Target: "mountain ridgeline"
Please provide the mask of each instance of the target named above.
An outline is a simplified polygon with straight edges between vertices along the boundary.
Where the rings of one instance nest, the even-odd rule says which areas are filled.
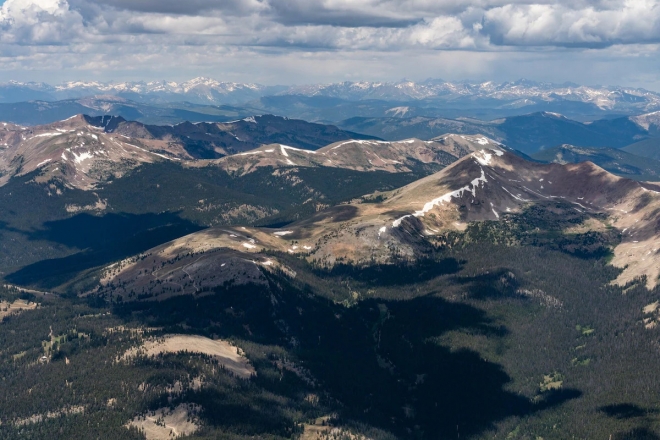
[[[428,117],[400,118],[353,118],[341,122],[339,126],[345,129],[358,131],[390,140],[414,136],[426,139],[431,139],[449,132],[465,134],[483,134],[527,154],[533,154],[541,150],[564,144],[586,147],[603,147],[620,148],[647,138],[654,137],[655,123],[640,125],[634,117],[596,120],[590,123],[577,122],[557,113],[540,112],[487,121],[463,118],[459,119],[452,119]]]
[[[226,82],[202,77],[179,83],[167,81],[110,83],[76,81],[57,85],[13,81],[0,85],[0,102],[11,103],[30,100],[53,101],[78,99],[94,96],[104,96],[144,103],[175,103],[186,102],[201,105],[234,105],[249,102],[265,107],[328,111],[334,107],[348,109],[347,103],[374,103],[379,106],[388,104],[394,109],[397,103],[401,104],[398,113],[439,110],[462,111],[464,116],[468,113],[495,111],[501,114],[522,109],[523,113],[531,113],[540,107],[548,111],[594,114],[637,114],[660,109],[660,96],[653,91],[624,87],[583,86],[570,83],[561,84],[541,83],[522,79],[514,82],[451,82],[438,79],[430,79],[419,82],[405,80],[398,82],[349,82],[292,86],[266,86],[257,84]]]
[[[660,164],[620,147],[656,136],[653,114],[583,123],[551,113],[487,122],[469,119],[405,118],[354,120],[339,127],[272,116],[246,116],[236,121],[150,125],[114,116],[78,116],[40,126],[0,124],[0,311],[1,438],[162,439],[174,438],[365,439],[610,438],[615,439],[660,438],[658,411],[660,304],[660,184]],[[275,92],[281,97],[307,95],[347,100],[348,86]],[[365,85],[364,99],[389,90]],[[236,92],[258,97],[259,88],[236,87]],[[413,93],[413,87],[399,86],[399,93]],[[635,148],[650,152],[652,143]]]

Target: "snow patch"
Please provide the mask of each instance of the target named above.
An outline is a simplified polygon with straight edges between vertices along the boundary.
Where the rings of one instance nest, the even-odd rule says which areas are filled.
[[[494,205],[491,201],[490,203],[492,211],[499,220],[500,217],[499,215],[494,208]]]
[[[52,133],[44,133],[36,135],[29,139],[31,139],[43,137],[52,137],[61,135],[63,133],[57,132],[58,133],[54,133],[50,132]]]
[[[170,160],[180,161],[180,159],[176,158],[171,158],[161,154],[153,152],[129,143],[124,143],[127,145],[145,152],[165,159]]]
[[[37,164],[36,168],[39,168],[44,165],[50,162],[51,162],[52,159],[47,159],[43,161],[38,164]]]
[[[453,198],[461,198],[466,191],[471,192],[476,197],[476,190],[479,186],[481,182],[487,182],[483,168],[481,168],[481,176],[472,180],[470,185],[467,185],[457,190],[448,193],[431,201],[426,203],[422,209],[412,214],[401,217],[393,222],[393,227],[399,227],[405,218],[413,217],[422,217],[436,206],[449,202]]]
[[[92,154],[88,152],[84,152],[79,155],[79,156],[74,152],[72,152],[75,162],[79,164],[88,159],[94,158]]]
[[[297,148],[286,145],[280,144],[280,146],[284,155],[287,156],[289,156],[283,151],[285,150],[289,150],[306,153],[312,154],[316,154],[316,152],[314,151],[302,149]]]
[[[285,236],[293,233],[293,231],[278,231],[280,232],[276,232],[272,235],[281,236]]]
[[[410,111],[410,107],[404,106],[400,106],[402,107],[395,107],[390,109],[385,112],[387,113],[391,113],[393,117],[400,116],[404,116]]]
[[[256,248],[256,246],[250,243],[242,243],[242,246],[248,249],[252,249]]]
[[[491,164],[493,155],[488,153],[484,150],[483,150],[473,153],[473,156],[477,161],[480,165],[487,166]]]
[[[502,185],[502,189],[510,195],[515,199],[520,201],[523,202],[528,202],[531,200],[524,199],[519,195],[515,195],[513,194],[504,187]]]
[[[372,144],[370,145],[386,144],[390,144],[393,142],[383,141],[379,141],[359,140],[351,140],[344,142],[335,146],[330,149],[334,150],[339,148],[345,145],[355,143],[361,145],[367,145]],[[415,141],[412,139],[410,140],[400,141],[400,143],[411,143]]]

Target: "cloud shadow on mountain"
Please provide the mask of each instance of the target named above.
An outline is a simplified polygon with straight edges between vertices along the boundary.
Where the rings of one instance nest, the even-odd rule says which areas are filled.
[[[101,216],[82,214],[66,219],[43,223],[43,228],[31,231],[19,231],[31,241],[44,241],[61,244],[78,252],[62,258],[43,260],[27,266],[6,276],[5,280],[18,285],[28,285],[43,288],[55,288],[73,279],[82,272],[147,250],[151,248],[201,229],[201,227],[179,217],[178,213],[146,214],[116,214],[112,213]]]

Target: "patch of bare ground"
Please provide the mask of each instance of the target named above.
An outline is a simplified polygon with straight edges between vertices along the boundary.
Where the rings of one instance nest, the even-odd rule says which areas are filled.
[[[658,285],[660,278],[660,222],[659,218],[660,210],[660,193],[648,190],[640,186],[629,193],[625,199],[610,208],[610,215],[613,220],[613,224],[621,233],[621,243],[615,247],[612,262],[614,266],[624,269],[615,283],[623,287],[641,277],[646,277],[647,288],[651,289]]]
[[[33,302],[28,301],[19,299],[11,303],[4,301],[0,301],[0,321],[8,316],[15,315],[27,310],[33,310],[37,308],[38,304]]]
[[[313,423],[303,425],[304,430],[300,438],[302,440],[342,440],[346,439],[353,440],[370,440],[369,438],[363,435],[350,432],[344,428],[332,426],[332,418],[328,416],[317,418]]]
[[[174,384],[170,385],[166,388],[166,392],[171,396],[176,395],[181,395],[184,391],[189,390],[199,391],[203,387],[204,383],[204,378],[200,376],[196,377],[193,377],[187,387],[185,384],[180,381],[176,381]]]
[[[150,338],[141,345],[130,349],[120,357],[120,360],[127,361],[138,356],[154,357],[161,354],[172,353],[191,353],[207,355],[215,358],[221,366],[235,375],[244,379],[248,379],[257,373],[239,348],[223,340],[213,340],[202,336],[192,335],[168,335],[160,338]]]
[[[648,305],[643,308],[643,316],[644,314],[643,323],[645,328],[650,330],[656,328],[660,320],[660,302],[657,301]]]
[[[60,409],[56,411],[48,412],[44,414],[36,414],[26,418],[14,420],[13,425],[15,426],[24,426],[28,425],[42,422],[49,419],[60,418],[58,417],[85,413],[85,407],[81,406],[73,406]]]
[[[162,408],[141,416],[137,416],[125,426],[127,427],[134,427],[144,434],[147,440],[168,440],[185,436],[191,435],[198,431],[200,426],[198,415],[201,411],[201,407],[197,405],[187,404],[181,404],[174,409],[166,408]]]
[[[88,211],[97,212],[101,212],[106,210],[108,206],[107,200],[102,200],[97,196],[97,200],[95,204],[85,205],[86,206],[81,206],[73,204],[68,204],[64,207],[68,213],[76,213]]]
[[[539,289],[534,289],[530,290],[526,289],[520,289],[515,292],[519,295],[531,298],[537,299],[541,305],[550,308],[562,309],[563,303],[558,299],[552,296],[547,294],[543,291]]]

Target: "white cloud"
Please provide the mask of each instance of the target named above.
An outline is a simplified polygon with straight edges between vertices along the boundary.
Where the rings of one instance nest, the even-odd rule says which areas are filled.
[[[196,68],[230,72],[225,58],[244,65],[257,65],[257,59],[282,60],[319,58],[359,60],[361,56],[381,59],[380,70],[385,71],[387,60],[408,59],[411,52],[428,59],[448,59],[441,51],[457,51],[464,59],[471,50],[487,65],[499,59],[513,59],[512,51],[522,51],[529,60],[549,56],[577,60],[574,50],[600,49],[601,54],[620,57],[636,54],[650,67],[649,57],[654,57],[653,44],[660,42],[660,7],[657,0],[381,0],[174,0],[7,0],[0,9],[0,69],[6,76],[16,70],[39,70],[51,66],[70,71],[105,72],[106,78],[111,72],[150,71],[155,68],[177,72]],[[411,75],[423,75],[424,67],[413,64],[406,66]],[[427,76],[436,76],[429,67]]]
[[[562,4],[508,5],[487,10],[484,14],[484,31],[495,44],[537,46],[559,45],[572,46],[608,46],[614,44],[634,44],[660,41],[660,7],[655,0],[627,0],[619,2],[609,2],[609,8],[590,5],[577,9]]]
[[[75,39],[80,33],[82,25],[82,18],[77,12],[70,10],[67,0],[7,0],[0,10],[0,43],[5,43],[23,45],[38,44],[64,44],[71,39]]]

